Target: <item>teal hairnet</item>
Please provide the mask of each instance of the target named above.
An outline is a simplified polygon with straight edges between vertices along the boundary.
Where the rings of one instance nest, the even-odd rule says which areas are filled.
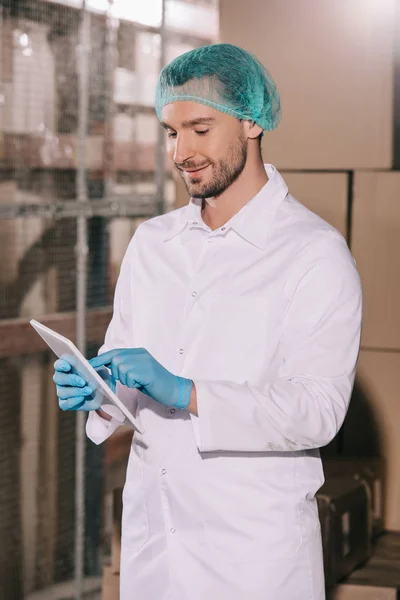
[[[230,44],[221,43],[197,48],[177,57],[161,71],[157,87],[155,109],[160,121],[162,107],[175,101],[186,100],[202,103],[239,119],[255,122],[264,130],[270,131],[277,127],[281,118],[280,97],[272,77],[255,56],[241,48]]]

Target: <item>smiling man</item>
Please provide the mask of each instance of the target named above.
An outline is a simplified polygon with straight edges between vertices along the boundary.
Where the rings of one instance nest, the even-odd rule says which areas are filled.
[[[199,109],[189,101],[181,101],[179,105],[175,103],[165,106],[163,112],[167,120],[161,123],[167,132],[169,140],[176,140],[178,136],[176,129],[167,123],[177,123],[176,128],[182,131],[180,142],[169,142],[168,149],[176,167],[180,173],[192,198],[206,198],[210,200],[221,196],[226,189],[240,176],[246,164],[247,154],[247,141],[242,128],[240,122],[235,123],[236,127],[232,127],[232,118],[228,117],[223,114],[212,116],[216,109],[208,108],[201,111],[205,116],[198,117]],[[198,139],[193,142],[193,131],[197,138],[207,137],[205,149],[214,159],[201,153],[204,143]],[[256,133],[261,134],[259,127],[254,127]],[[217,129],[217,135],[210,134]],[[186,144],[190,144],[191,148],[187,149]],[[202,162],[195,162],[202,158]],[[182,120],[186,115],[187,119]],[[183,133],[185,130],[190,133]]]
[[[343,422],[351,395],[359,346],[361,322],[361,289],[355,263],[341,234],[294,199],[275,167],[263,164],[260,145],[262,133],[274,129],[280,121],[279,95],[270,76],[256,58],[240,48],[225,43],[197,49],[177,58],[162,71],[157,89],[156,110],[168,138],[168,153],[192,197],[187,206],[141,224],[131,242],[123,261],[115,295],[114,311],[100,355],[91,361],[95,367],[104,367],[109,382],[140,422],[144,434],[134,436],[126,478],[122,529],[121,600],[321,600],[325,597],[321,540],[315,493],[324,481],[318,449],[331,441]],[[124,420],[117,409],[92,398],[92,391],[65,361],[56,361],[55,381],[62,410],[90,410],[86,433],[96,443],[102,443]]]

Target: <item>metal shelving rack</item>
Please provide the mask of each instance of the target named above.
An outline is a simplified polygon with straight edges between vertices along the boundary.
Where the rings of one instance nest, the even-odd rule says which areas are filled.
[[[165,182],[172,176],[165,170],[164,155],[164,133],[160,126],[157,140],[154,171],[129,170],[126,174],[129,181],[153,181],[155,185],[155,194],[134,192],[127,195],[116,193],[113,178],[112,157],[111,121],[116,111],[124,110],[130,115],[155,115],[154,110],[150,105],[114,103],[112,85],[119,25],[127,22],[132,31],[160,35],[159,69],[164,65],[166,58],[166,47],[169,41],[175,40],[193,47],[217,41],[212,37],[203,37],[169,29],[166,23],[166,7],[169,0],[161,0],[161,21],[159,27],[118,19],[113,16],[115,0],[104,0],[105,11],[89,11],[88,0],[58,2],[54,0],[0,0],[0,35],[3,39],[3,17],[14,13],[18,9],[25,19],[47,21],[52,19],[67,22],[70,14],[78,27],[78,91],[76,147],[77,163],[75,167],[62,168],[55,166],[22,165],[10,163],[6,156],[0,160],[0,181],[30,174],[39,174],[70,173],[75,182],[75,191],[67,197],[42,198],[40,202],[16,202],[11,198],[0,197],[0,223],[20,219],[34,220],[43,219],[56,223],[66,219],[73,219],[76,223],[75,267],[76,271],[76,292],[75,313],[73,321],[70,311],[51,316],[61,331],[73,322],[75,327],[75,340],[81,351],[85,353],[88,341],[93,342],[93,337],[87,336],[88,321],[94,325],[96,311],[88,310],[88,220],[94,217],[102,217],[108,220],[118,218],[146,219],[165,212]],[[89,65],[91,45],[91,20],[103,21],[106,34],[105,57],[104,99],[106,104],[103,140],[106,150],[103,157],[103,169],[100,173],[87,167],[86,144],[89,128]],[[83,596],[84,565],[85,491],[85,450],[84,413],[78,415],[76,422],[75,493],[75,557],[74,564],[75,598],[81,600]],[[21,355],[30,353],[29,337],[26,333],[28,319],[19,319],[0,321],[2,336],[0,347],[0,357],[15,356],[15,348]],[[88,194],[88,182],[92,177],[102,179],[103,191],[101,198],[90,198]],[[4,44],[0,43],[0,106],[4,99],[4,84],[2,70]],[[215,7],[217,0],[190,1],[185,0],[187,4],[202,4]],[[101,315],[103,322],[106,316],[104,311],[111,313],[110,307],[105,307]]]
[[[77,196],[61,201],[57,199],[49,203],[31,204],[19,204],[12,202],[0,202],[0,219],[11,219],[21,217],[40,217],[49,218],[80,217],[83,210],[86,215],[108,217],[127,216],[144,218],[162,214],[165,208],[161,191],[161,180],[171,176],[165,171],[163,147],[164,140],[161,129],[158,141],[154,172],[145,171],[141,172],[136,169],[128,170],[132,179],[147,180],[155,179],[157,193],[152,197],[148,194],[132,194],[129,200],[113,193],[112,186],[108,185],[102,202],[96,200],[90,208],[85,208],[76,204]],[[84,11],[89,14],[88,29],[91,16],[104,19],[108,38],[106,60],[109,67],[112,62],[112,56],[115,52],[116,37],[119,23],[127,23],[133,31],[160,35],[160,58],[159,65],[161,69],[165,61],[165,49],[168,42],[178,40],[182,43],[195,47],[216,41],[215,37],[193,35],[181,30],[172,30],[167,27],[165,21],[166,6],[169,0],[160,0],[162,19],[159,27],[140,23],[122,18],[116,20],[111,13],[115,0],[103,0],[103,4],[109,7],[108,11],[92,10],[88,9],[86,0],[20,0],[14,1],[0,0],[0,33],[2,20],[2,4],[9,7],[19,6],[27,18],[36,19],[39,5],[45,5],[51,13],[71,11],[82,21]],[[108,114],[109,118],[117,110],[125,109],[129,115],[155,115],[154,108],[146,104],[113,102],[112,97],[108,98],[110,109]],[[36,165],[30,169],[40,172],[79,171],[83,167],[78,164],[76,168],[44,167]],[[181,0],[182,5],[202,5],[216,7],[218,0]],[[13,167],[0,159],[0,175],[14,171]],[[84,168],[86,177],[92,173],[98,176],[98,169]],[[2,100],[2,81],[0,68],[0,104]],[[106,83],[110,84],[109,93],[112,85],[112,78]],[[0,65],[2,55],[0,47]]]

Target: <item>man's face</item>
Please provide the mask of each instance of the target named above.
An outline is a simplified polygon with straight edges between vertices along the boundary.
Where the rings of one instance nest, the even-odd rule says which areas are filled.
[[[191,197],[200,198],[209,198],[219,196],[239,177],[245,166],[247,157],[247,140],[243,131],[243,125],[238,119],[196,102],[184,101],[177,101],[162,107],[162,124],[167,134],[167,152],[183,180]]]

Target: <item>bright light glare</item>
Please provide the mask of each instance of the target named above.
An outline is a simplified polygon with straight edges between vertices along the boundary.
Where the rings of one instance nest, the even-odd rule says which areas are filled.
[[[111,7],[111,12],[114,17],[125,20],[136,22],[144,25],[158,27],[161,25],[162,8],[162,0],[115,0],[111,2],[107,0],[86,0],[86,5],[89,10],[102,13],[108,12]],[[82,0],[50,0],[57,4],[61,4],[77,8],[81,8],[83,4]]]
[[[19,42],[22,47],[27,47],[29,42],[28,35],[24,33],[25,34],[21,34],[19,38]]]
[[[179,0],[169,0],[166,6],[166,21],[167,27],[173,30],[182,31],[203,37],[217,39],[219,29],[218,12],[211,6],[191,4],[185,3]]]
[[[162,9],[162,0],[149,0],[134,2],[131,0],[116,0],[113,9],[113,14],[116,18],[120,18],[126,20],[134,21],[144,25],[158,27],[161,25]]]
[[[219,29],[218,12],[214,6],[200,5],[186,3],[179,0],[168,0],[166,7],[166,21],[169,28],[178,31],[183,31],[208,38],[217,38]],[[162,14],[162,0],[86,0],[86,7],[91,11],[101,13],[111,12],[112,16],[116,18],[139,23],[147,26],[160,27]],[[50,0],[53,2],[77,8],[82,8],[84,0]],[[379,0],[384,3],[392,2],[396,0]],[[365,0],[365,2],[377,2],[378,0]]]

